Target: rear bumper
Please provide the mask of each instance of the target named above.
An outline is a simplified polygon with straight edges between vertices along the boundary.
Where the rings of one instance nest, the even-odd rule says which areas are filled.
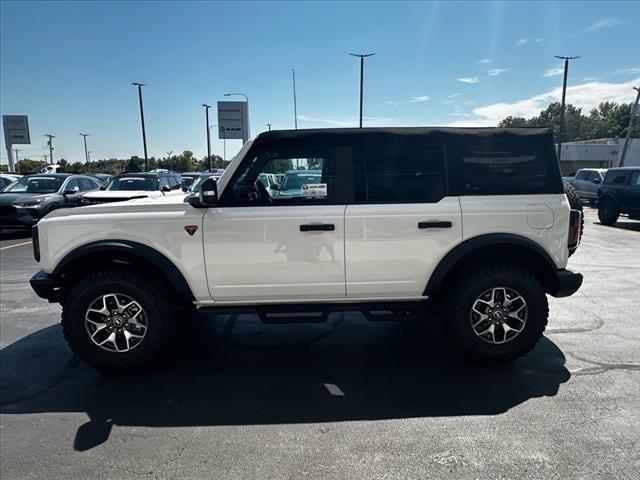
[[[566,269],[561,269],[556,272],[556,287],[554,291],[550,292],[553,297],[566,297],[572,295],[579,289],[582,284],[583,280],[582,274]]]
[[[55,302],[59,301],[60,290],[56,288],[53,276],[42,271],[38,271],[30,280],[30,284],[32,288],[39,297],[50,301],[51,302]]]

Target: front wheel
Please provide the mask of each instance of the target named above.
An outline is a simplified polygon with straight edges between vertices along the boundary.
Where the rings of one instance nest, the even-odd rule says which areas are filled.
[[[169,301],[171,296],[164,286],[143,274],[119,270],[110,270],[95,273],[78,282],[70,291],[63,302],[62,321],[64,335],[74,353],[84,361],[98,368],[110,370],[124,369],[149,363],[161,353],[169,342],[175,323],[175,310]]]
[[[478,267],[474,272],[452,289],[448,301],[448,316],[447,321],[452,339],[461,349],[466,356],[476,360],[494,362],[507,362],[523,355],[533,348],[543,334],[548,318],[548,306],[545,293],[540,284],[529,272],[514,265],[489,265]]]
[[[598,210],[598,217],[601,223],[608,226],[615,224],[619,217],[619,212],[616,206],[612,200],[606,199],[600,202]]]

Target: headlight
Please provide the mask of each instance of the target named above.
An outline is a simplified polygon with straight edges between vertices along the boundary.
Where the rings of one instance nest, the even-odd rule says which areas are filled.
[[[23,202],[15,203],[14,206],[19,207],[27,208],[28,207],[32,208],[35,207],[39,207],[42,201],[42,199],[36,199],[32,200]]]

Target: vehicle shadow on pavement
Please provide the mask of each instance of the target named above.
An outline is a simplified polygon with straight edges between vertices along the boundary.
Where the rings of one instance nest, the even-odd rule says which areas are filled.
[[[23,239],[31,238],[31,232],[27,230],[18,230],[10,231],[0,230],[0,240],[8,240]]]
[[[609,228],[614,228],[632,231],[640,232],[640,222],[631,220],[629,221],[618,221],[614,224],[609,226]],[[604,226],[601,222],[593,222],[599,225]]]
[[[368,322],[360,315],[333,314],[326,323],[310,325],[264,326],[253,316],[217,316],[193,324],[169,360],[149,370],[119,374],[102,373],[71,357],[63,342],[59,325],[48,327],[6,347],[1,352],[0,389],[3,393],[1,412],[5,414],[72,412],[86,413],[91,420],[77,430],[74,446],[77,451],[88,450],[107,441],[113,425],[162,427],[307,423],[418,417],[500,414],[532,398],[556,395],[560,385],[570,378],[563,353],[550,339],[544,337],[531,353],[507,366],[470,365],[454,355],[437,318],[420,322]],[[44,373],[47,363],[60,365],[56,372]]]

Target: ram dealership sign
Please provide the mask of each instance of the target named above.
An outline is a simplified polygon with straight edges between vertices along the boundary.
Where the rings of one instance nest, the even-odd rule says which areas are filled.
[[[218,126],[220,139],[242,139],[245,143],[249,138],[250,134],[249,129],[248,106],[248,102],[219,101],[217,104],[218,110]]]

